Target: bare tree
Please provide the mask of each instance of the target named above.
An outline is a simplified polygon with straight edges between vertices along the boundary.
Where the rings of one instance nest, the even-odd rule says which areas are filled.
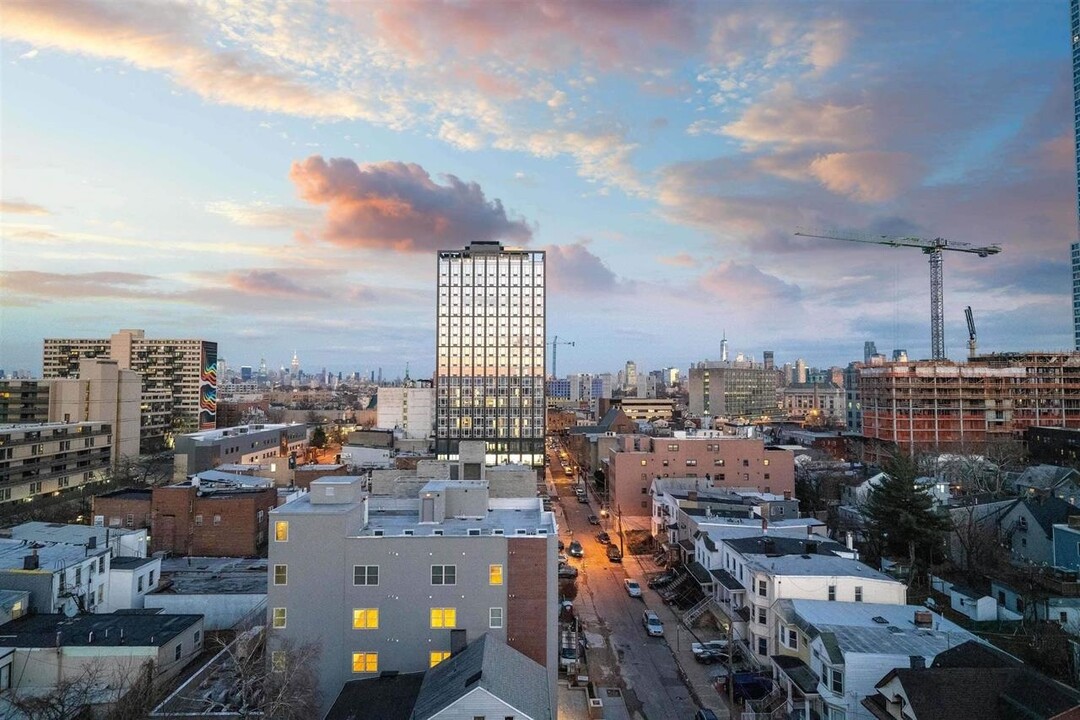
[[[130,658],[116,664],[101,660],[84,664],[77,673],[64,677],[53,687],[44,692],[31,692],[16,686],[3,693],[10,709],[4,718],[30,718],[34,720],[82,720],[100,716],[95,710],[101,710],[106,720],[140,720],[146,717],[152,705],[154,691],[153,662]]]
[[[222,664],[218,676],[225,679],[224,686],[208,691],[201,690],[202,695],[185,699],[204,712],[230,712],[241,718],[259,717],[269,720],[302,720],[318,716],[319,707],[318,684],[315,666],[319,651],[316,644],[299,644],[287,640],[274,642],[272,649],[267,649],[265,627],[259,626],[239,634],[231,643],[219,637],[222,650],[217,659]]]

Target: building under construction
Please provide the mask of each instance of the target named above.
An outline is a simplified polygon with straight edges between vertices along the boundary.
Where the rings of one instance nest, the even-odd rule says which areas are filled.
[[[1080,428],[1080,352],[998,354],[973,357],[966,363],[943,361],[899,362],[860,368],[859,376],[863,436],[880,441],[882,447],[871,454],[881,454],[892,442],[908,453],[937,452],[981,453],[992,442],[1008,439],[1019,439],[1027,427]]]

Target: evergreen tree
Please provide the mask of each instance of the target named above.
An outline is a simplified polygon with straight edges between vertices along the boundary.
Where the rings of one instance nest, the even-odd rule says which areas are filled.
[[[313,431],[310,443],[312,447],[319,449],[323,449],[327,447],[328,439],[326,431],[320,426]]]
[[[933,500],[928,491],[914,482],[919,475],[918,466],[913,458],[898,453],[890,458],[883,466],[884,477],[880,484],[870,490],[863,511],[867,532],[872,544],[882,556],[905,557],[911,561],[913,573],[916,566],[923,568],[940,556],[945,535],[951,528],[949,517],[933,509]]]

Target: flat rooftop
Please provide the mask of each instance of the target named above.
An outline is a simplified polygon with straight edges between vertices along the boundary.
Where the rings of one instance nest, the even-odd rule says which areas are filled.
[[[152,497],[152,489],[147,489],[126,488],[94,496],[97,498],[102,498],[126,500],[137,500],[149,502]]]
[[[150,594],[266,594],[268,585],[267,559],[259,558],[240,559],[236,558],[198,558],[175,557],[162,560],[161,583],[158,590]]]
[[[158,558],[150,557],[143,558],[124,556],[113,557],[110,563],[111,570],[133,570],[143,566],[155,563]]]
[[[60,570],[82,562],[88,558],[108,554],[110,550],[105,547],[89,550],[79,545],[47,544],[36,549],[40,569],[48,571]],[[10,539],[0,539],[0,571],[23,570],[25,557],[33,553],[32,543],[26,541]]]
[[[746,556],[748,567],[767,571],[773,574],[784,576],[834,576],[857,577],[900,584],[897,580],[876,570],[857,560],[842,557],[822,555],[787,555],[778,557],[754,554]]]
[[[202,620],[202,615],[128,614],[95,614],[70,617],[60,614],[35,614],[22,617],[0,626],[0,644],[7,647],[26,648],[47,648],[59,646],[104,646],[113,647],[122,645],[140,647],[165,645],[181,633]]]
[[[26,540],[84,546],[91,537],[97,538],[99,544],[103,544],[106,538],[115,538],[124,535],[132,535],[145,532],[145,530],[130,530],[116,527],[90,526],[83,525],[32,521],[15,526],[10,528],[12,540]]]
[[[291,427],[295,427],[302,424],[298,423],[283,424],[256,424],[215,429],[185,434],[181,436],[200,442],[211,442],[227,438],[232,438],[269,432],[276,432]]]

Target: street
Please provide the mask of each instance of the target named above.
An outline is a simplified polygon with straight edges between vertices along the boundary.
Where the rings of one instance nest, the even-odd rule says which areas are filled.
[[[598,686],[625,687],[627,707],[632,711],[637,710],[649,720],[668,718],[691,718],[697,708],[680,674],[668,642],[689,642],[689,635],[670,624],[665,625],[665,637],[648,637],[643,626],[642,615],[650,603],[659,603],[654,593],[645,590],[645,598],[630,598],[622,584],[626,577],[636,578],[644,588],[647,579],[636,556],[626,556],[623,563],[614,563],[608,560],[605,546],[595,539],[595,534],[602,529],[609,533],[612,543],[618,545],[618,520],[613,516],[601,519],[602,526],[590,525],[587,519],[590,514],[601,514],[592,494],[588,504],[580,503],[574,493],[575,483],[563,473],[557,453],[552,451],[549,455],[548,471],[555,480],[563,512],[561,539],[568,544],[573,538],[582,543],[585,553],[583,558],[569,561],[580,570],[575,608],[584,626],[590,645],[588,653],[590,679]]]

